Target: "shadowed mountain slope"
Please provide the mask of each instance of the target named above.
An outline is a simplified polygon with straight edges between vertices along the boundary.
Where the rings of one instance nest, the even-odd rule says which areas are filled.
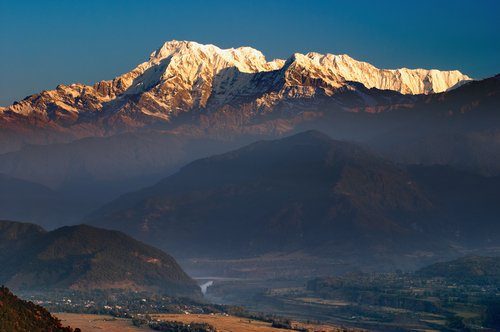
[[[273,252],[290,252],[303,250],[317,256],[360,257],[409,253],[419,250],[448,250],[446,244],[435,240],[440,232],[430,232],[437,227],[432,219],[433,204],[408,173],[394,164],[372,154],[353,144],[333,140],[318,131],[309,131],[279,140],[257,142],[235,151],[199,160],[184,167],[177,173],[146,189],[125,195],[100,209],[87,218],[87,222],[121,230],[182,256],[245,257]],[[182,243],[191,243],[187,247]]]
[[[121,289],[127,291],[152,291],[181,296],[198,296],[200,291],[198,286],[180,267],[173,258],[160,250],[144,244],[116,231],[105,230],[85,225],[63,227],[48,233],[33,225],[10,222],[0,222],[0,237],[2,244],[17,245],[17,250],[8,257],[3,257],[1,262],[4,267],[0,273],[0,280],[11,288],[23,290],[75,290],[86,291],[96,289]]]

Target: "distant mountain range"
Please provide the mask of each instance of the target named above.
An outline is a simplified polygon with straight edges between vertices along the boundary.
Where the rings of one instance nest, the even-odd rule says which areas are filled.
[[[0,210],[1,218],[9,220],[27,220],[37,223],[42,224],[50,219],[52,228],[70,223],[78,222],[80,218],[76,218],[79,214],[83,215],[87,212],[100,206],[103,202],[98,195],[93,199],[82,200],[80,195],[76,194],[72,196],[52,189],[38,183],[14,178],[0,174]]]
[[[326,97],[339,106],[345,104],[376,105],[398,95],[380,93],[378,98],[360,88],[359,84],[368,89],[389,90],[405,94],[426,94],[446,91],[471,79],[457,71],[445,71],[403,68],[394,70],[379,69],[367,63],[354,60],[346,55],[309,53],[305,55],[296,53],[286,60],[267,61],[261,52],[248,47],[224,50],[212,45],[202,45],[195,42],[171,41],[152,53],[149,60],[141,64],[129,72],[109,81],[102,81],[92,86],[74,84],[69,86],[59,85],[56,90],[41,92],[0,110],[1,123],[8,129],[24,131],[25,140],[30,140],[26,132],[34,128],[44,133],[46,142],[57,139],[53,133],[61,133],[59,140],[92,136],[104,136],[122,131],[162,123],[182,122],[183,114],[192,113],[189,117],[216,112],[227,112],[236,106],[255,115],[272,112],[278,104],[300,100]]]
[[[0,263],[2,267],[0,274],[0,283],[5,284],[14,289],[28,291],[74,290],[81,291],[97,290],[152,291],[175,296],[186,296],[197,297],[201,294],[198,286],[180,267],[172,257],[157,249],[137,241],[119,232],[105,230],[84,225],[65,227],[49,232],[36,225],[16,222],[0,221]]]
[[[465,183],[460,182],[466,173],[433,168],[417,167],[410,169],[386,160],[354,144],[333,140],[318,131],[308,131],[279,140],[261,141],[231,152],[195,161],[151,187],[125,195],[101,208],[87,218],[85,222],[123,231],[171,252],[180,257],[214,257],[223,258],[252,257],[266,254],[302,252],[318,257],[333,257],[367,266],[390,260],[418,263],[425,260],[456,255],[470,246],[498,246],[500,230],[495,218],[500,213],[498,196],[489,196],[500,189],[500,180],[496,178],[487,179],[477,175],[470,175]],[[470,190],[477,190],[475,199],[470,199]],[[447,185],[453,193],[446,191]]]
[[[280,138],[309,130],[319,130],[335,140],[354,142],[381,158],[393,162],[392,166],[413,177],[406,165],[451,167],[456,178],[447,180],[460,182],[461,171],[474,177],[472,186],[488,205],[483,220],[491,225],[492,200],[484,195],[492,191],[483,176],[497,177],[500,170],[500,75],[475,82],[461,72],[417,69],[379,69],[367,63],[355,60],[346,55],[294,54],[287,59],[269,61],[258,51],[248,47],[224,50],[212,45],[202,45],[194,42],[170,41],[154,51],[147,61],[119,77],[89,86],[74,84],[35,94],[0,110],[0,218],[37,222],[50,229],[81,220],[85,214],[125,193],[149,186],[195,160],[230,151],[259,140]],[[468,210],[461,214],[453,212],[462,207],[450,203],[447,208],[430,198],[436,196],[432,182],[421,183],[433,193],[416,188],[414,202],[424,214],[438,206],[465,225],[483,205],[476,201],[477,211]],[[393,221],[398,218],[377,210],[376,214]],[[423,173],[423,179],[431,181],[430,173]],[[439,184],[439,177],[431,179]],[[363,209],[373,208],[369,203]]]

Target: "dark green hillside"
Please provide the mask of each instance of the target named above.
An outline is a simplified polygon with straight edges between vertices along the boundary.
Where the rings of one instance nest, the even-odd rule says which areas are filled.
[[[144,244],[116,231],[105,230],[85,225],[80,225],[61,228],[38,236],[27,241],[22,236],[18,237],[17,249],[14,254],[4,258],[1,263],[4,268],[0,273],[0,281],[13,289],[26,290],[65,290],[69,289],[83,291],[98,289],[120,289],[130,291],[151,291],[180,296],[199,296],[200,290],[196,283],[184,272],[173,258],[160,250]],[[5,222],[0,222],[0,229],[10,229],[17,224],[17,228],[27,227],[19,223],[11,223],[9,228]],[[0,239],[7,237],[4,233],[0,232]]]
[[[70,327],[63,327],[58,319],[54,317],[47,311],[43,307],[36,305],[31,302],[23,301],[10,292],[8,288],[2,286],[0,289],[0,331],[5,332],[71,332],[75,331]],[[74,330],[79,331],[79,329]]]
[[[436,263],[418,270],[417,275],[428,277],[439,277],[462,283],[474,283],[495,284],[500,285],[500,257],[469,256],[451,261]]]

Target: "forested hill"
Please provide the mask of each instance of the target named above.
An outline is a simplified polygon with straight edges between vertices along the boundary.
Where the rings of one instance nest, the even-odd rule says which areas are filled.
[[[54,317],[46,310],[42,307],[20,299],[11,292],[8,288],[1,286],[0,289],[0,331],[5,332],[80,332],[79,328],[74,329],[70,327],[62,327],[60,320]]]

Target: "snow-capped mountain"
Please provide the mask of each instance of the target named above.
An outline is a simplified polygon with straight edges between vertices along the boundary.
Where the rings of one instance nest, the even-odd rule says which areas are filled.
[[[295,54],[284,60],[268,61],[261,52],[247,47],[224,50],[212,45],[172,41],[153,52],[147,61],[117,78],[87,86],[82,84],[60,85],[54,90],[41,92],[0,110],[0,173],[10,177],[42,184],[53,189],[68,188],[90,193],[93,204],[103,203],[115,195],[147,185],[160,174],[166,174],[198,158],[224,152],[258,140],[277,138],[310,129],[319,130],[338,140],[360,142],[399,163],[451,165],[489,175],[500,175],[499,147],[500,143],[500,76],[462,84],[470,78],[455,71],[449,72],[401,69],[394,70],[378,69],[367,63],[357,61],[345,55]],[[24,204],[15,211],[25,211]],[[106,191],[101,187],[100,183],[106,183]],[[79,202],[77,194],[72,201]],[[59,220],[68,220],[64,214]]]
[[[185,41],[170,41],[151,54],[150,59],[132,70],[112,80],[99,82],[90,87],[82,84],[60,85],[54,90],[33,95],[0,111],[5,116],[12,115],[31,116],[43,121],[54,122],[65,126],[87,120],[90,115],[104,114],[110,116],[119,113],[137,113],[153,119],[168,120],[178,113],[195,109],[213,109],[229,104],[254,102],[258,105],[271,106],[286,98],[310,98],[318,95],[331,97],[341,88],[348,86],[350,82],[359,82],[367,88],[391,90],[406,94],[426,94],[444,91],[470,78],[457,71],[446,71],[415,69],[379,69],[365,62],[357,61],[346,55],[338,55],[313,53],[303,54],[295,53],[289,59],[268,61],[261,52],[249,47],[242,47],[235,49],[221,49],[213,45],[206,45]]]

